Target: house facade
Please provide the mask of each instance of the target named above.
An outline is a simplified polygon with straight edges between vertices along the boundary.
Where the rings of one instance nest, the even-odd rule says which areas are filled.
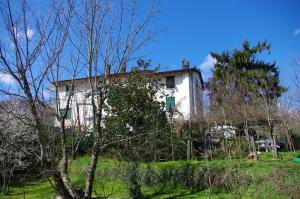
[[[165,85],[162,89],[167,96],[164,100],[166,105],[166,110],[173,110],[175,119],[181,119],[186,120],[203,115],[203,96],[204,84],[200,70],[195,67],[190,68],[188,61],[184,60],[182,63],[182,68],[177,70],[173,70],[158,72],[152,75]],[[70,108],[67,115],[66,124],[70,127],[80,125],[87,127],[92,126],[92,119],[91,92],[87,78],[83,78],[74,80],[74,94],[70,102]],[[70,80],[59,81],[58,94],[60,103],[59,107],[61,112],[64,112],[66,107],[66,101],[71,88],[70,85],[72,81]],[[128,73],[121,73],[123,74],[118,74],[121,79],[126,77]],[[105,113],[103,113],[104,117]]]

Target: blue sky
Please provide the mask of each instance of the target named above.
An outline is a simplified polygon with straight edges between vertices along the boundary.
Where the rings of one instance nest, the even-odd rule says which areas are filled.
[[[157,36],[156,39],[144,52],[147,58],[152,60],[153,65],[160,63],[162,69],[171,69],[180,67],[180,61],[184,58],[190,59],[190,65],[195,65],[202,69],[204,78],[207,78],[207,72],[212,65],[213,60],[206,58],[211,51],[218,52],[228,49],[239,48],[244,40],[248,40],[253,44],[259,41],[263,41],[267,40],[272,46],[270,55],[265,55],[266,60],[276,61],[281,73],[281,78],[282,84],[292,88],[292,84],[291,77],[294,70],[293,61],[294,56],[300,56],[300,1],[294,0],[225,0],[157,0],[157,4],[161,11],[157,18],[157,24],[165,30]]]
[[[157,36],[154,41],[144,48],[141,52],[145,59],[151,59],[153,66],[160,64],[162,70],[166,70],[177,69],[181,67],[181,60],[185,58],[189,59],[191,65],[195,65],[200,68],[206,80],[209,76],[209,71],[211,70],[214,60],[209,57],[210,51],[219,52],[239,48],[244,40],[248,40],[253,44],[259,41],[263,41],[267,40],[272,46],[270,55],[263,55],[264,59],[271,61],[276,61],[281,73],[281,81],[283,85],[290,88],[290,92],[294,88],[293,84],[294,70],[293,57],[300,56],[300,0],[192,0],[154,0],[161,12],[156,18],[155,24],[164,31]],[[0,82],[9,83],[10,79],[2,75],[0,78]],[[41,1],[31,0],[39,6],[43,6]],[[148,4],[150,0],[141,0],[140,3]],[[0,22],[1,28],[3,28],[2,22]]]

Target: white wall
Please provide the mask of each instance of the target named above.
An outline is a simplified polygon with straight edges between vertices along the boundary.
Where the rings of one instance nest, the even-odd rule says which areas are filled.
[[[178,73],[175,77],[175,88],[173,89],[164,88],[163,91],[167,95],[175,97],[175,105],[177,112],[175,115],[175,118],[189,119],[191,114],[196,114],[202,113],[203,99],[201,87],[201,82],[199,76],[196,72],[189,73],[188,71],[183,73]],[[80,124],[91,127],[92,115],[92,108],[90,98],[85,97],[89,92],[88,87],[89,89],[88,83],[83,81],[76,81],[75,84],[75,93],[71,101],[72,120],[67,120],[67,126],[72,126],[77,125],[77,103],[79,107],[79,112]],[[67,96],[65,91],[65,87],[63,84],[59,89],[59,97],[61,101],[60,107],[65,109]],[[166,83],[166,77],[161,78],[162,83]],[[57,120],[55,125],[58,125]],[[161,100],[166,100],[165,98]]]
[[[85,97],[89,92],[89,87],[87,83],[80,81],[76,82],[75,83],[74,94],[72,97],[70,104],[72,119],[73,120],[66,120],[66,123],[67,127],[77,125],[78,121],[78,118],[77,107],[78,105],[79,113],[79,118],[81,125],[89,126],[91,125],[92,117],[92,109],[91,102],[90,98]],[[67,94],[65,91],[65,85],[63,85],[58,89],[59,93],[60,105],[60,109],[62,109],[66,107]],[[59,125],[57,120],[55,125]]]
[[[183,117],[183,119],[188,119],[190,114],[190,105],[189,86],[190,88],[189,79],[189,74],[187,73],[185,73],[178,76],[175,76],[175,84],[174,95],[173,95],[175,98],[175,106],[178,112],[180,112],[174,117],[180,118],[178,117]]]

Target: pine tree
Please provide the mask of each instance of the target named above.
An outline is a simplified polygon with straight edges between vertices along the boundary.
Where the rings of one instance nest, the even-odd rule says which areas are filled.
[[[242,126],[251,150],[256,154],[255,145],[249,141],[253,140],[249,134],[249,125],[251,124],[268,126],[267,127],[269,134],[272,139],[272,142],[274,157],[277,158],[276,140],[273,132],[274,126],[276,120],[277,100],[287,90],[280,85],[279,76],[279,71],[275,62],[270,63],[262,59],[264,52],[270,53],[271,44],[264,42],[262,43],[258,42],[255,46],[251,46],[249,42],[245,41],[241,49],[235,49],[232,51],[225,51],[219,54],[217,53],[211,53],[211,56],[217,60],[213,70],[213,77],[209,80],[209,84],[211,101],[211,112],[221,109],[223,122],[226,126],[227,118],[231,118],[231,123],[236,126]]]

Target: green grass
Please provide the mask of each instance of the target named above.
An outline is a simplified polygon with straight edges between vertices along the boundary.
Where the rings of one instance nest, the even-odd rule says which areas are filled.
[[[282,160],[272,160],[272,153],[264,153],[259,156],[260,160],[256,161],[243,159],[227,160],[213,160],[209,162],[209,167],[211,172],[218,171],[225,171],[238,170],[242,177],[237,179],[232,183],[233,189],[227,190],[222,187],[214,187],[209,190],[208,188],[198,189],[192,189],[188,187],[176,184],[172,182],[166,183],[157,183],[157,185],[148,187],[143,185],[142,189],[143,193],[150,198],[207,198],[209,191],[212,198],[230,198],[234,197],[251,198],[296,198],[300,197],[300,163],[294,163],[291,159],[299,155],[300,151],[295,153],[281,152]],[[101,158],[97,166],[94,188],[94,195],[109,196],[113,198],[129,198],[128,193],[125,182],[120,179],[122,169],[126,168],[126,163],[106,158]],[[0,198],[7,199],[19,199],[23,198],[30,199],[48,199],[53,198],[54,194],[52,186],[47,180],[40,180],[27,182],[22,186],[12,186],[8,196],[4,196],[0,194]],[[70,173],[71,179],[77,187],[83,187],[86,173],[90,158],[86,155],[71,162],[70,169]],[[177,161],[173,162],[157,162],[150,165],[153,170],[158,172],[166,170],[172,171],[183,169],[188,165],[191,167],[207,169],[204,161]],[[146,168],[147,164],[143,164],[141,168]]]

